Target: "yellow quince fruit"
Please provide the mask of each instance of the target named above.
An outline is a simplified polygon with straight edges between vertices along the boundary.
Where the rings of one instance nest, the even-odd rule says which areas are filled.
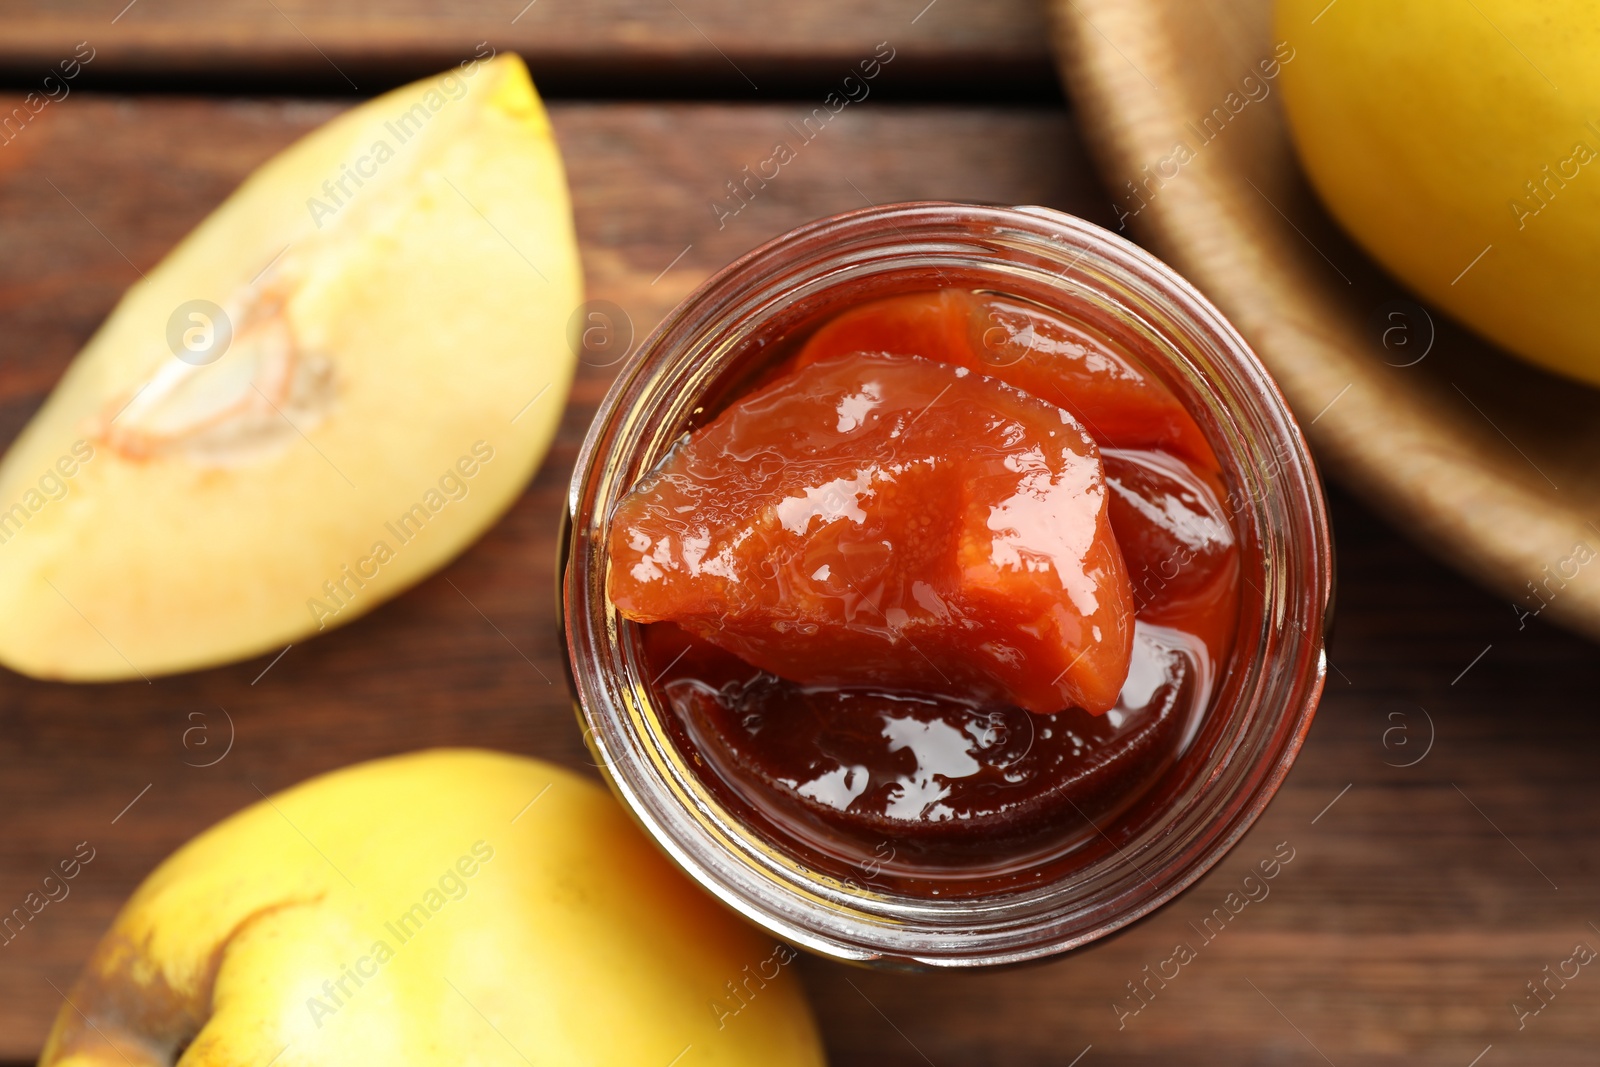
[[[70,992],[40,1060],[41,1067],[201,1067],[381,1064],[396,1067],[472,1064],[482,1067],[817,1067],[825,1063],[789,948],[744,925],[673,868],[602,789],[548,763],[486,751],[436,750],[364,763],[310,780],[237,813],[188,843],[158,867],[129,899]]]
[[[1432,0],[1278,0],[1276,34],[1294,47],[1295,57],[1282,71],[1285,106],[1294,142],[1313,185],[1336,219],[1381,264],[1429,300],[1514,354],[1562,374],[1600,385],[1600,345],[1592,334],[1592,310],[1600,304],[1600,44],[1600,3],[1595,0],[1443,2]]]

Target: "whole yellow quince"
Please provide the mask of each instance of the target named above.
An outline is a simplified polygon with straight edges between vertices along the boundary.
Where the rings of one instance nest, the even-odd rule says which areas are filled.
[[[789,948],[742,924],[673,868],[602,789],[545,762],[484,751],[437,750],[365,763],[308,781],[237,813],[185,845],[152,873],[125,905],[62,1006],[40,1067],[196,1067],[336,1065],[538,1067],[816,1067],[824,1062]]]
[[[1278,0],[1276,34],[1296,47],[1296,58],[1282,68],[1284,98],[1293,139],[1312,183],[1340,224],[1379,262],[1418,292],[1506,349],[1549,369],[1600,384],[1600,348],[1592,324],[1600,299],[1600,0],[1334,0]]]
[[[576,360],[566,328],[583,295],[566,179],[549,121],[521,60],[485,49],[452,69],[353,108],[270,159],[125,296],[0,463],[0,662],[36,677],[93,681],[149,677],[264,654],[357,617],[438,569],[487,529],[521,492],[554,436]]]

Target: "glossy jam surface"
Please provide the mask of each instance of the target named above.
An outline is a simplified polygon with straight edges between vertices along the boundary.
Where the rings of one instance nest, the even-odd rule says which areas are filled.
[[[967,368],[998,379],[1068,411],[1080,421],[1103,448],[1163,448],[1215,471],[1216,459],[1202,432],[1172,392],[1104,335],[1085,323],[1071,321],[1029,302],[992,293],[945,289],[870,301],[833,318],[807,340],[795,360],[800,365],[857,352],[879,352],[912,355]]]
[[[1238,551],[1214,452],[1180,402],[1137,358],[1094,324],[1008,296],[947,288],[863,303],[764,347],[765,373],[685,438],[619,506],[610,523],[609,593],[623,616],[644,625],[641,656],[675,739],[727,807],[801,860],[853,883],[931,895],[959,895],[1035,878],[1097,834],[1096,825],[1152,792],[1196,732],[1231,651],[1240,582]]]
[[[885,688],[1008,704],[1044,714],[1074,705],[1101,713],[1114,705],[1127,673],[1133,635],[1133,596],[1111,527],[1106,481],[1097,447],[1064,410],[971,370],[906,355],[854,353],[809,363],[737,402],[679,446],[618,506],[611,523],[609,595],[624,615],[637,622],[670,622],[780,677],[803,684]]]

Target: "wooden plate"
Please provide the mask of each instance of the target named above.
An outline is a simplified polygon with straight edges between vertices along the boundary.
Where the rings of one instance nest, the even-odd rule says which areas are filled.
[[[1328,473],[1363,496],[1417,540],[1508,600],[1508,620],[1519,627],[1536,614],[1600,639],[1600,566],[1587,566],[1600,549],[1600,394],[1517,362],[1417,300],[1352,244],[1322,210],[1298,166],[1285,125],[1278,86],[1260,64],[1295,47],[1273,33],[1271,0],[1050,0],[1058,56],[1081,123],[1127,230],[1186,275],[1236,324],[1277,379]]]

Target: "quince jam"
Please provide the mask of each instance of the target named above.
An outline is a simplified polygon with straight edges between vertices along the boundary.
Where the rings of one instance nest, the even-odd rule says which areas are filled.
[[[1202,431],[1175,395],[1127,350],[1091,324],[1015,297],[950,288],[864,302],[765,346],[760,370],[688,433],[622,501],[610,518],[608,594],[621,616],[642,625],[645,666],[675,738],[719,797],[809,863],[856,883],[939,896],[1026,878],[1097,834],[1096,823],[1146,795],[1193,738],[1229,654],[1237,612],[1239,559],[1217,460]]]

